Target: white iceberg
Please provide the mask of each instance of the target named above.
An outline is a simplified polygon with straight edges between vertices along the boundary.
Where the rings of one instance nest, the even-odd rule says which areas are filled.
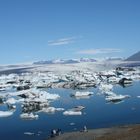
[[[82,110],[86,107],[82,106],[77,106],[73,108],[63,112],[63,115],[82,115],[81,109]]]
[[[77,106],[71,109],[73,111],[80,111],[84,109],[85,107],[80,105],[78,106]]]
[[[21,115],[20,113],[20,118],[23,119],[31,120],[36,119],[38,119],[39,116],[37,115],[32,114],[34,113],[22,113]]]
[[[72,115],[82,115],[82,112],[80,111],[75,111],[70,110],[63,112],[63,115],[67,115],[65,116]]]
[[[57,94],[51,94],[45,91],[42,91],[34,89],[29,93],[31,93],[36,97],[48,100],[55,100],[59,98],[61,97]]]
[[[34,135],[36,133],[28,132],[24,132],[25,135]]]
[[[111,91],[113,89],[113,85],[109,84],[101,83],[99,87],[100,90],[104,92],[109,91]]]
[[[13,115],[14,112],[10,111],[0,111],[0,117],[8,117],[12,115]]]
[[[44,108],[43,107],[42,112],[49,113],[55,113],[57,111],[64,111],[64,108],[59,108],[51,107],[47,107],[49,108]]]
[[[77,97],[81,97],[86,96],[86,97],[94,94],[92,93],[94,92],[81,92],[77,91],[74,95],[73,93],[72,96]]]
[[[113,102],[117,101],[120,101],[127,98],[131,98],[130,97],[129,95],[112,95],[114,96],[109,96],[105,98],[107,102],[108,101],[115,101]]]
[[[5,103],[10,104],[15,104],[16,102],[17,101],[13,98],[9,98]]]

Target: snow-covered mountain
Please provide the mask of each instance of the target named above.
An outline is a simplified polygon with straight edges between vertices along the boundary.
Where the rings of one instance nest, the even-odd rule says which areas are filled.
[[[41,64],[71,64],[75,63],[88,62],[96,62],[96,60],[92,58],[82,58],[78,59],[62,59],[48,60],[35,62],[32,64],[38,64],[36,65]]]

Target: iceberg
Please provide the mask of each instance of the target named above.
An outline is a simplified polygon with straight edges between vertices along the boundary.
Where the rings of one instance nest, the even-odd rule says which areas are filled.
[[[75,107],[64,112],[63,111],[63,115],[82,115],[82,112],[81,111],[86,107],[82,106],[77,106]]]
[[[29,120],[38,119],[39,116],[37,115],[32,114],[34,113],[22,113],[20,116],[21,119]]]
[[[71,110],[63,112],[63,115],[67,115],[65,116],[72,115],[82,115],[82,112],[80,111],[74,111]]]
[[[36,133],[28,132],[24,132],[25,135],[34,135]]]
[[[99,89],[104,92],[109,91],[111,91],[113,89],[113,85],[110,84],[100,83]]]
[[[9,98],[5,103],[10,104],[15,104],[16,102],[17,101],[13,98]]]
[[[113,102],[118,101],[122,101],[123,99],[130,98],[130,96],[128,95],[111,95],[113,96],[109,96],[105,98],[107,102],[108,101],[113,101],[111,102],[115,101]]]
[[[51,107],[47,107],[49,108],[44,108],[43,107],[42,112],[49,113],[55,113],[57,111],[64,111],[64,108],[59,108]]]
[[[77,106],[71,109],[73,111],[80,111],[84,109],[85,107],[80,105],[78,106]]]
[[[8,117],[12,115],[13,115],[14,112],[10,111],[0,111],[0,117]]]
[[[55,100],[61,97],[57,94],[51,94],[45,91],[40,91],[35,89],[30,92],[30,93],[34,95],[35,96],[36,96],[41,99],[51,100]]]
[[[72,96],[76,97],[89,96],[93,95],[93,92],[81,92],[77,91],[76,93],[71,95]]]

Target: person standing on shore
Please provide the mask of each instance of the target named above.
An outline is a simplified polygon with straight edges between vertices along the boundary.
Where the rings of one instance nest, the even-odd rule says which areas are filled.
[[[84,126],[84,132],[88,132],[87,128],[88,127]]]

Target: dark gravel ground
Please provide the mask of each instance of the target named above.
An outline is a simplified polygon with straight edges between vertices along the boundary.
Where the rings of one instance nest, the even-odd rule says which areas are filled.
[[[138,125],[132,125],[116,127],[108,128],[104,128],[98,129],[88,130],[88,132],[77,132],[65,133],[59,136],[53,137],[55,138],[51,138],[48,140],[140,140],[140,124],[136,124]]]

